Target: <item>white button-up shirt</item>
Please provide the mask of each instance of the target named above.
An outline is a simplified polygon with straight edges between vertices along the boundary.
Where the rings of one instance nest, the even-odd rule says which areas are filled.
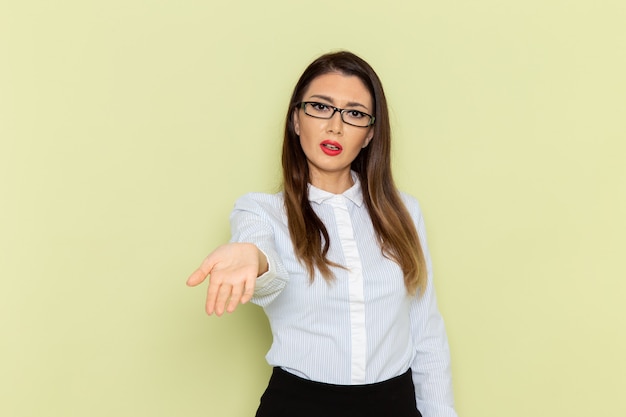
[[[288,228],[282,193],[272,194],[251,193],[239,198],[231,215],[232,242],[252,242],[268,257],[269,271],[257,279],[253,302],[263,307],[268,317],[273,335],[273,343],[266,357],[269,364],[310,380],[334,384],[350,385],[376,383],[395,377],[412,368],[418,408],[424,417],[454,417],[448,344],[443,321],[438,310],[432,280],[431,262],[426,244],[425,228],[419,205],[413,197],[401,195],[414,221],[427,262],[428,280],[426,292],[420,297],[407,294],[400,266],[382,255],[367,209],[364,203],[358,178],[354,175],[355,185],[339,196],[309,185],[309,199],[314,210],[326,226],[330,240],[329,259],[346,268],[333,268],[336,280],[328,282],[317,273],[312,283],[306,269],[295,256]]]

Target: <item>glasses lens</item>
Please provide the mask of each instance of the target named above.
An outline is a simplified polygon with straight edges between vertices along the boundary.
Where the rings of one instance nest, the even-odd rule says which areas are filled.
[[[355,126],[364,127],[369,126],[370,120],[370,116],[365,113],[355,110],[345,110],[342,114],[342,118],[344,122]]]
[[[311,102],[307,102],[303,104],[305,113],[311,116],[321,118],[331,118],[334,113],[334,109],[327,105],[321,103]]]

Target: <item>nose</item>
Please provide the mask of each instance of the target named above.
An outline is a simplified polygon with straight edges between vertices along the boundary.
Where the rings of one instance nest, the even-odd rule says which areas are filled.
[[[336,134],[342,134],[344,121],[343,123],[341,113],[337,110],[328,121],[328,130],[329,132],[333,132]]]

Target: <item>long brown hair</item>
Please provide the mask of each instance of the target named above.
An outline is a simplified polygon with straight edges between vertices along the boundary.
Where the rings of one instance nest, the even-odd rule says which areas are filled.
[[[411,295],[424,290],[427,278],[426,263],[414,223],[400,196],[392,178],[390,157],[391,133],[386,100],[380,79],[370,65],[358,56],[346,51],[341,51],[323,55],[311,63],[305,70],[294,88],[287,114],[282,154],[284,198],[290,234],[296,255],[306,266],[312,281],[316,267],[327,282],[334,278],[330,266],[341,266],[326,259],[330,244],[329,235],[323,223],[313,210],[308,198],[309,171],[306,157],[302,149],[294,127],[293,115],[306,89],[317,76],[332,72],[358,77],[368,89],[373,99],[375,120],[373,137],[369,145],[361,150],[351,166],[361,181],[363,197],[376,233],[383,255],[399,264],[403,272],[406,289]]]

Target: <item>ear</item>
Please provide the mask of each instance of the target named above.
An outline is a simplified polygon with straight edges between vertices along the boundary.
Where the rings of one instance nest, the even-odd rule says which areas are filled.
[[[371,126],[368,134],[365,139],[364,146],[363,144],[362,148],[366,148],[369,144],[373,137],[374,131],[373,126],[372,128]]]
[[[299,115],[297,110],[294,110],[293,115],[293,124],[295,132],[299,137],[300,135],[300,130],[299,119]]]

